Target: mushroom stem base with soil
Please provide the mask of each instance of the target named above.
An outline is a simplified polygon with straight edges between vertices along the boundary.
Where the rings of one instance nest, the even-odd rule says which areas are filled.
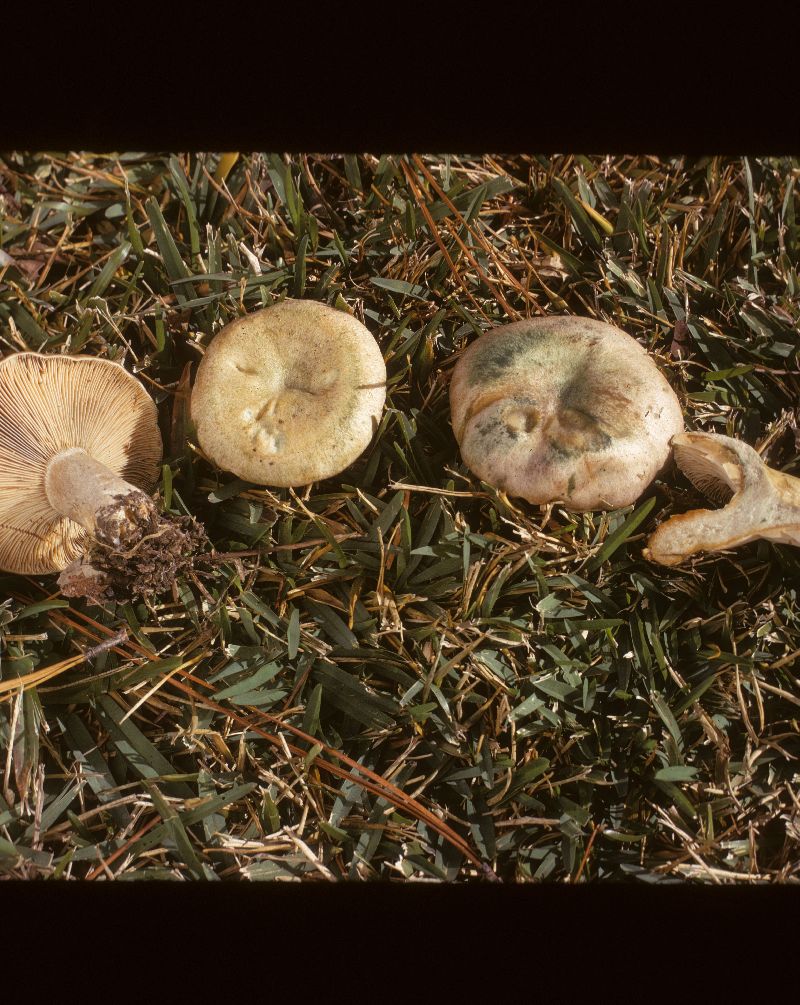
[[[202,528],[191,518],[162,515],[147,494],[115,474],[79,447],[57,453],[48,464],[45,476],[45,492],[53,509],[84,527],[92,539],[85,554],[64,569],[58,579],[61,592],[67,597],[82,596],[99,603],[111,599],[128,599],[133,596],[169,588],[178,574],[191,566],[192,557],[205,538]]]

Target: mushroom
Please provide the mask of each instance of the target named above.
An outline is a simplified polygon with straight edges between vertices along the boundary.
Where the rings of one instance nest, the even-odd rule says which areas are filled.
[[[677,397],[644,348],[630,336],[608,324],[581,317],[567,316],[528,319],[489,330],[469,346],[455,366],[450,391],[452,422],[465,464],[480,478],[508,493],[538,504],[558,502],[573,510],[613,509],[633,504],[668,460],[671,438],[683,429],[683,417]]]
[[[253,483],[285,487],[305,485],[341,472],[365,450],[375,432],[385,400],[386,368],[378,345],[366,327],[350,315],[317,302],[288,299],[230,322],[214,337],[199,366],[191,397],[191,413],[201,448],[217,466]]]
[[[179,526],[185,518],[163,518],[146,492],[157,480],[162,451],[155,404],[140,383],[119,364],[103,359],[22,352],[0,360],[0,568],[10,572],[34,575],[63,571],[58,583],[66,596],[87,596],[96,601],[128,592],[146,592],[149,578],[155,588],[167,585],[186,536]],[[143,570],[135,561],[126,569],[131,549],[153,567]],[[155,546],[143,546],[144,537],[159,538]]]
[[[673,449],[677,465],[697,487],[715,501],[728,503],[718,510],[701,509],[674,516],[661,524],[649,538],[642,555],[651,561],[669,566],[678,565],[697,552],[731,549],[760,538],[786,544],[800,546],[800,479],[768,467],[754,449],[742,441],[723,435],[698,432],[687,432],[673,438]]]

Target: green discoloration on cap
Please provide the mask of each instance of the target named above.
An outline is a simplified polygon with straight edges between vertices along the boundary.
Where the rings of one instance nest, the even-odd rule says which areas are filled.
[[[529,347],[525,338],[519,338],[506,341],[487,340],[481,352],[477,353],[472,363],[469,377],[470,383],[474,385],[502,379]]]
[[[559,501],[575,509],[615,508],[633,503],[668,458],[670,438],[683,429],[683,419],[676,396],[651,359],[636,341],[613,326],[587,318],[562,317],[522,321],[489,331],[466,350],[454,370],[450,390],[453,425],[466,463],[477,475],[515,495],[540,503]]]
[[[556,416],[560,447],[565,451],[564,456],[571,456],[588,451],[595,452],[606,450],[612,445],[612,435],[605,429],[603,424],[595,415],[578,408],[561,409]],[[623,435],[629,436],[631,430],[627,428]]]
[[[516,441],[519,436],[519,432],[507,425],[500,417],[496,415],[476,423],[475,428],[476,433],[490,442],[504,436]]]

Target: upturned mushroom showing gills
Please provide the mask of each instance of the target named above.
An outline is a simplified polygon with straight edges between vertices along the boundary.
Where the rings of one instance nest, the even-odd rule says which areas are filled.
[[[169,586],[194,531],[187,536],[180,524],[189,518],[164,518],[144,489],[151,489],[157,480],[162,450],[155,405],[141,384],[119,364],[103,359],[22,352],[0,360],[0,569],[20,574],[46,574],[64,570],[58,582],[66,596],[87,596],[95,601],[118,598]]]
[[[512,323],[486,332],[468,347],[454,369],[450,392],[452,422],[465,464],[481,479],[513,496],[538,504],[558,502],[572,510],[616,509],[635,502],[669,458],[671,438],[683,430],[683,417],[677,397],[642,345],[615,327],[585,317],[544,317]]]
[[[651,561],[669,566],[677,565],[699,552],[715,552],[734,548],[759,538],[800,547],[800,479],[768,467],[754,449],[742,441],[723,435],[698,432],[686,432],[672,440],[676,463],[693,484],[715,501],[727,503],[722,508],[714,510],[700,509],[673,516],[658,527],[648,540],[642,555]]]
[[[368,330],[351,315],[316,302],[289,299],[232,321],[214,337],[199,366],[191,397],[191,413],[201,448],[218,467],[253,483],[282,487],[305,485],[340,473],[366,449],[375,432],[384,405],[386,389],[386,369],[378,344]]]

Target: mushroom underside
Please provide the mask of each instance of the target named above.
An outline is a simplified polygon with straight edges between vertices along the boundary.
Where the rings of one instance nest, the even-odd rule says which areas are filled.
[[[677,565],[700,552],[715,552],[733,549],[757,539],[763,539],[800,546],[800,480],[768,467],[753,448],[743,442],[718,434],[684,433],[673,441],[676,463],[693,484],[713,500],[725,504],[719,509],[697,509],[673,516],[658,527],[648,540],[644,555],[649,560],[668,566]]]
[[[161,514],[148,493],[157,482],[163,452],[155,404],[141,383],[119,363],[94,357],[22,352],[0,359],[0,568],[20,574],[42,575],[61,572],[60,584],[66,596],[83,596],[95,601],[125,600],[168,588],[181,571],[191,568],[193,553],[204,544],[204,532],[192,518]]]

